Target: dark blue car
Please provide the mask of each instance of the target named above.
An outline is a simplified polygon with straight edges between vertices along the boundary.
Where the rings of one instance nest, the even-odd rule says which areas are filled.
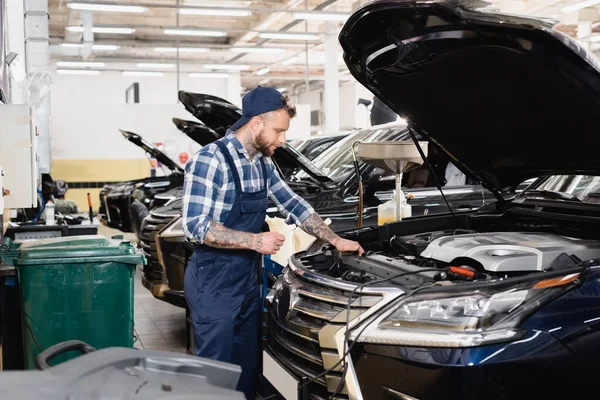
[[[429,148],[447,154],[464,174],[486,187],[498,200],[479,209],[413,217],[381,226],[345,231],[342,236],[361,242],[366,254],[340,254],[329,245],[317,241],[305,252],[295,254],[266,297],[262,394],[297,399],[499,400],[598,399],[600,383],[600,135],[600,72],[596,58],[554,28],[551,22],[478,10],[488,3],[452,1],[372,1],[352,14],[338,36],[351,74],[406,121],[415,136],[427,139]],[[502,194],[530,178],[535,182],[513,197]]]

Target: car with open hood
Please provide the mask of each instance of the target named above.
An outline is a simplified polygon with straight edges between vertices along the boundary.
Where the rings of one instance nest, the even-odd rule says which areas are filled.
[[[125,232],[137,232],[139,228],[139,211],[134,204],[134,209],[138,212],[131,214],[131,206],[136,200],[145,210],[152,196],[183,184],[184,171],[180,166],[152,143],[148,141],[138,134],[119,129],[125,139],[144,150],[146,154],[155,159],[165,172],[165,176],[155,176],[134,180],[105,184],[99,194],[99,218],[104,224]]]
[[[292,189],[310,203],[323,218],[331,221],[330,227],[336,231],[357,227],[359,201],[357,176],[350,149],[356,141],[382,141],[393,142],[408,139],[409,135],[406,124],[394,123],[346,133],[311,162],[324,178],[317,179],[303,169],[299,169],[286,177],[286,181]],[[194,244],[188,241],[183,232],[181,215],[183,206],[181,189],[177,188],[157,196],[170,203],[153,209],[143,223],[141,244],[146,250],[149,261],[142,275],[142,280],[157,298],[182,307],[186,305],[183,295],[183,281],[185,268],[194,249]],[[395,177],[384,170],[359,161],[357,165],[363,186],[361,226],[378,225],[377,207],[391,198],[395,184]],[[433,176],[425,166],[403,174],[403,189],[407,191],[413,215],[445,213],[448,209],[439,191],[435,188]],[[475,181],[459,186],[444,186],[443,192],[453,210],[473,210],[495,200],[493,194]],[[432,151],[428,159],[435,169],[443,174],[449,163],[448,157],[441,153]],[[529,182],[524,182],[516,187],[502,192],[502,196],[513,196],[524,188]],[[272,202],[266,213],[270,217],[283,217]]]
[[[414,216],[400,222],[342,232],[344,237],[361,242],[366,254],[339,254],[333,247],[316,241],[304,252],[294,254],[265,301],[263,369],[264,394],[279,393],[283,398],[340,399],[465,400],[595,398],[600,379],[600,204],[600,159],[597,155],[600,118],[600,70],[596,58],[544,20],[495,13],[481,1],[387,1],[370,2],[353,13],[342,28],[339,38],[350,73],[406,121],[412,133],[452,159],[462,172],[483,184],[498,200],[477,210]],[[502,189],[531,178],[536,181],[511,199],[501,195]]]

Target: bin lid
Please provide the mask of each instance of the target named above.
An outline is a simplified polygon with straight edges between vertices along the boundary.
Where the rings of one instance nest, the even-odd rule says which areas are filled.
[[[36,240],[21,243],[18,249],[18,254],[14,260],[15,265],[50,264],[65,262],[113,261],[131,264],[145,264],[145,258],[132,243],[117,236],[113,240],[101,235],[80,235]]]

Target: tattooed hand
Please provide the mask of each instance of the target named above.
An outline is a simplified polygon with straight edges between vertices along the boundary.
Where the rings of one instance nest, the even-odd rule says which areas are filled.
[[[262,254],[273,254],[277,253],[285,241],[285,237],[281,234],[277,232],[266,232],[258,235],[258,239],[257,241],[255,250]]]
[[[308,218],[304,222],[301,226],[301,229],[314,236],[335,246],[338,251],[345,252],[357,251],[361,255],[365,252],[358,242],[348,240],[341,238],[331,230],[318,214],[314,213]]]
[[[221,224],[214,221],[209,222],[209,229],[204,240],[205,244],[212,247],[226,249],[245,249],[254,250],[262,254],[274,254],[280,249],[286,239],[282,234],[275,232],[268,232],[257,234],[233,230],[225,227]]]

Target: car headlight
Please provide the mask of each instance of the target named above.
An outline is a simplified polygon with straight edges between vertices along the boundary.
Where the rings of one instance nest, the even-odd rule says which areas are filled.
[[[512,340],[523,334],[518,328],[519,324],[534,311],[558,297],[578,284],[579,272],[557,278],[533,281],[510,285],[503,282],[489,287],[449,294],[448,290],[415,295],[401,300],[399,304],[372,322],[358,338],[359,342],[435,347],[471,347]],[[360,328],[351,332],[351,339],[356,339]]]

